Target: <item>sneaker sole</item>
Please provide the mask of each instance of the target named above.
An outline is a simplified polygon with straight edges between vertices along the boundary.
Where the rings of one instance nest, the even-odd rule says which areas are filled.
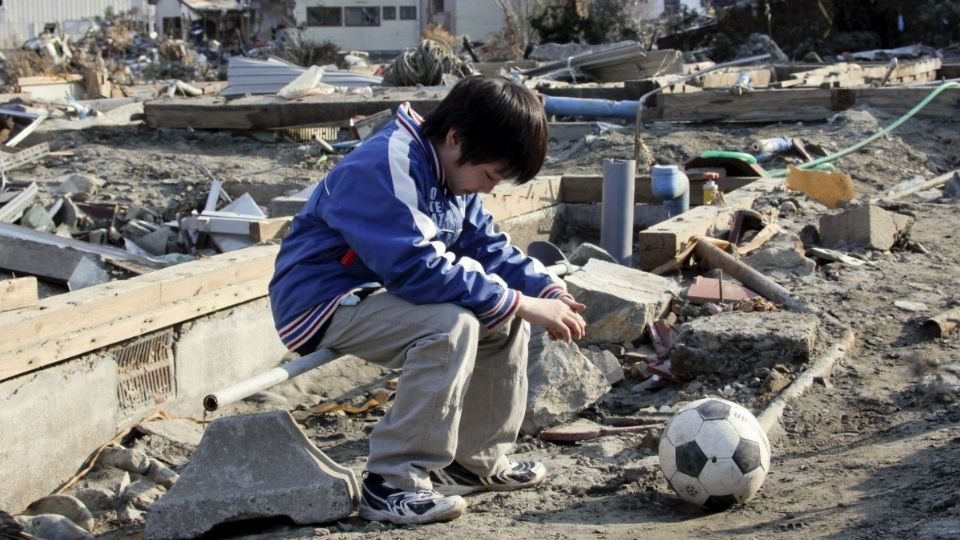
[[[359,516],[364,519],[371,521],[384,521],[396,524],[420,524],[451,521],[461,516],[466,511],[466,502],[461,498],[454,500],[452,505],[445,510],[433,512],[421,515],[399,516],[386,511],[374,509],[366,506],[361,506],[359,510]]]
[[[545,477],[528,483],[520,484],[490,484],[479,486],[451,485],[446,485],[434,484],[433,489],[438,492],[446,496],[463,495],[480,492],[501,492],[521,490],[537,486],[545,480]]]

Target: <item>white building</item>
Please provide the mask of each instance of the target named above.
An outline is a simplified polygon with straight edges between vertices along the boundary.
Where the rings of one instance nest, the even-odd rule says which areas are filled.
[[[343,49],[374,51],[396,51],[418,45],[420,33],[430,24],[438,24],[454,35],[469,35],[472,40],[482,41],[503,28],[504,14],[495,0],[297,0],[294,14],[297,25],[304,29],[304,39],[314,42],[331,41]]]
[[[39,36],[47,28],[55,28],[70,33],[72,28],[82,27],[81,21],[104,15],[108,9],[118,13],[125,13],[135,8],[138,13],[145,14],[149,8],[148,0],[0,0],[0,48],[19,48],[25,41]]]

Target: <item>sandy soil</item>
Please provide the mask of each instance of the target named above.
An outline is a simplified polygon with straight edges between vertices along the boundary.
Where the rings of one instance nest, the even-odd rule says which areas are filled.
[[[784,285],[854,329],[859,348],[836,365],[827,385],[817,383],[785,411],[782,435],[775,439],[772,470],[756,499],[724,513],[706,514],[674,497],[658,469],[654,441],[628,434],[562,446],[528,438],[518,441],[517,456],[545,461],[552,474],[541,487],[520,493],[470,495],[468,514],[454,522],[413,528],[386,526],[355,518],[319,527],[274,526],[266,529],[225,530],[223,534],[262,538],[492,538],[653,538],[716,537],[955,538],[960,536],[960,491],[954,478],[960,470],[960,405],[947,387],[921,383],[942,374],[942,366],[959,360],[960,333],[940,340],[924,340],[918,332],[917,319],[955,306],[960,300],[960,203],[921,202],[913,197],[899,208],[917,218],[910,237],[929,251],[856,252],[874,264],[858,269],[826,265],[809,278],[785,280]],[[108,132],[84,132],[58,136],[56,145],[76,155],[13,174],[13,178],[50,179],[69,171],[93,172],[109,182],[102,190],[122,201],[148,205],[167,212],[202,201],[208,181],[196,165],[203,162],[215,176],[227,181],[304,186],[328,167],[311,148],[287,142],[264,142],[241,134],[158,131],[137,128]],[[835,163],[855,179],[858,196],[873,194],[917,175],[929,178],[960,165],[960,130],[955,122],[914,120],[866,149]],[[718,148],[743,150],[756,138],[781,135],[800,137],[834,151],[846,147],[894,119],[871,111],[850,111],[826,123],[744,127],[709,125],[648,125],[645,140],[661,163],[677,163],[703,150]],[[340,365],[335,377],[315,377],[279,388],[260,403],[245,402],[226,409],[227,414],[275,408],[297,411],[327,399],[360,397],[393,375],[368,366]],[[382,410],[359,415],[314,417],[304,422],[309,437],[335,460],[360,472],[367,449],[365,438]],[[700,380],[698,385],[637,394],[629,378],[586,414],[628,414],[645,405],[670,405],[717,392],[725,381]],[[613,132],[546,168],[545,173],[599,172],[602,158],[632,156],[633,134]],[[795,232],[819,219],[815,205],[804,205],[797,217],[782,224]],[[107,521],[101,530],[107,538],[138,537],[142,527],[120,527]],[[916,313],[899,310],[892,302],[902,299],[923,302],[929,309]],[[741,395],[757,410],[765,403],[746,387]],[[767,202],[803,198],[783,193]],[[550,153],[561,154],[568,146],[556,143]]]

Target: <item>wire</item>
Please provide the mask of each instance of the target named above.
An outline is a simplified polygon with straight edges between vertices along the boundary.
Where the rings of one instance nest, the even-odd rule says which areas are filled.
[[[882,129],[873,135],[841,151],[819,158],[815,160],[797,165],[798,169],[810,169],[822,164],[830,162],[850,154],[860,149],[881,137],[885,136],[909,119],[925,107],[943,91],[950,88],[960,88],[960,83],[954,82],[948,82],[940,85],[936,88],[908,112],[886,127]],[[768,172],[768,176],[776,178],[785,176],[787,173],[787,169],[783,169]]]
[[[424,39],[415,50],[405,52],[400,55],[385,69],[383,77],[383,84],[391,86],[414,86],[418,85],[433,86],[441,84],[443,74],[451,74],[461,78],[474,74],[472,68],[461,60],[447,48],[432,40]]]

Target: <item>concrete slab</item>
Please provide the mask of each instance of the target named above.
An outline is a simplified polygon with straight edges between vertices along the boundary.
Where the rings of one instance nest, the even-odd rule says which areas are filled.
[[[223,522],[284,515],[299,524],[328,522],[350,516],[359,502],[358,483],[350,470],[335,463],[312,444],[286,410],[218,419],[209,424],[196,454],[172,489],[151,507],[146,521],[145,538],[194,538]]]
[[[681,325],[676,343],[670,354],[672,372],[679,377],[690,378],[703,374],[739,375],[752,372],[760,367],[771,367],[779,363],[790,363],[801,364],[809,361],[813,352],[820,323],[816,316],[787,312],[733,312],[697,319]]]
[[[913,221],[910,217],[883,209],[876,206],[865,206],[833,215],[825,215],[820,218],[820,239],[823,246],[829,248],[854,248],[859,247],[885,251],[890,249],[904,232],[908,230]]]
[[[663,315],[669,306],[672,297],[680,294],[680,287],[675,281],[642,271],[592,258],[582,267],[565,278],[569,290],[577,300],[588,306],[582,314],[587,323],[586,333],[579,345],[632,342],[643,336],[645,327]]]

